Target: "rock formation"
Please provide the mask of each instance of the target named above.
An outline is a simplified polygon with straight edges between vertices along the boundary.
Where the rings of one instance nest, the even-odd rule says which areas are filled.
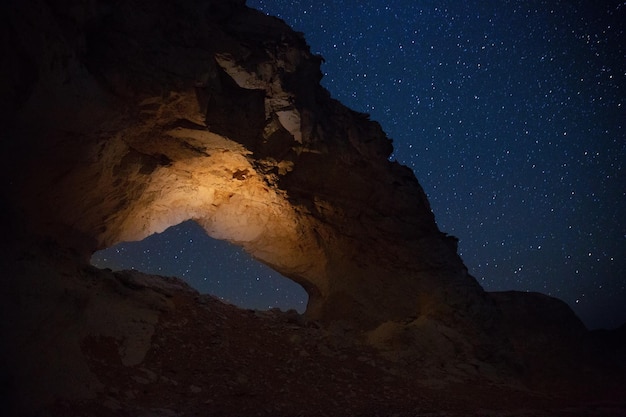
[[[33,39],[26,39],[27,21],[14,28],[15,73],[8,80],[32,72],[34,78],[15,83],[9,99],[20,104],[11,119],[17,121],[11,153],[20,164],[8,173],[19,194],[15,209],[24,215],[33,233],[49,235],[59,246],[76,250],[85,261],[93,252],[121,241],[138,240],[188,219],[194,219],[213,237],[241,245],[255,257],[303,286],[310,295],[307,317],[326,322],[343,319],[366,329],[386,321],[456,311],[455,303],[471,305],[475,311],[462,310],[473,320],[483,321],[481,314],[493,315],[480,287],[467,273],[456,253],[456,241],[438,230],[424,192],[410,170],[387,160],[393,148],[378,124],[333,100],[319,84],[321,58],[311,54],[301,35],[293,32],[281,21],[248,9],[240,2],[181,3],[162,2],[144,10],[141,3],[98,5],[77,3],[72,7],[40,4],[37,10],[12,10],[25,20],[39,18],[35,13],[50,13],[44,21],[55,22]]]
[[[446,369],[447,374],[495,381],[513,377],[524,365],[524,352],[517,352],[519,336],[506,324],[517,320],[519,311],[506,307],[524,296],[487,295],[470,275],[457,254],[456,239],[439,231],[425,195],[411,170],[388,159],[393,147],[377,123],[332,99],[319,83],[321,57],[311,54],[303,37],[280,20],[254,11],[238,0],[185,1],[34,1],[1,5],[8,22],[2,29],[4,64],[2,78],[3,167],[6,244],[2,256],[2,285],[3,383],[16,411],[31,411],[54,406],[72,408],[78,401],[112,395],[107,379],[138,369],[156,349],[155,335],[164,330],[165,317],[197,298],[182,282],[95,270],[87,264],[93,252],[122,241],[137,240],[191,218],[200,224],[210,236],[240,245],[256,258],[303,286],[310,296],[304,320],[377,350],[391,363]],[[155,379],[153,369],[140,378]],[[204,310],[199,300],[192,315]]]

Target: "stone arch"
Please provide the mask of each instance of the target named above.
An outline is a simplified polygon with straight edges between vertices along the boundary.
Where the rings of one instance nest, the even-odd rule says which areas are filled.
[[[455,241],[438,230],[425,195],[411,170],[388,160],[393,146],[378,124],[336,102],[321,85],[320,57],[312,55],[301,35],[290,30],[282,21],[261,17],[238,3],[225,16],[210,13],[201,20],[191,18],[184,9],[140,10],[158,36],[147,36],[135,26],[128,10],[114,8],[76,24],[76,28],[42,40],[41,49],[52,52],[24,60],[20,65],[36,67],[39,73],[24,90],[26,97],[12,122],[16,140],[6,145],[15,167],[4,167],[14,180],[15,207],[35,236],[47,235],[62,246],[78,252],[86,265],[94,251],[123,240],[136,240],[188,219],[197,220],[211,236],[238,244],[262,262],[303,286],[309,295],[308,316],[322,321],[347,320],[369,329],[389,320],[400,320],[425,314],[447,316],[460,305],[476,304],[478,321],[492,310],[485,304],[483,291],[466,270],[456,252]],[[173,17],[182,24],[174,32],[170,23]]]
[[[164,144],[155,155],[154,147],[147,154],[137,147],[115,137],[102,146],[97,160],[81,168],[80,178],[97,178],[97,187],[84,187],[80,205],[65,206],[61,211],[67,215],[74,210],[76,218],[86,220],[97,216],[81,216],[79,212],[98,212],[103,220],[100,225],[74,223],[85,232],[99,230],[93,251],[124,241],[137,241],[187,220],[194,220],[213,238],[227,241],[243,248],[255,258],[303,287],[309,295],[309,312],[326,290],[321,277],[325,276],[325,254],[317,238],[313,236],[297,207],[291,204],[283,192],[269,185],[265,176],[260,175],[247,157],[250,153],[243,146],[228,139],[205,130],[178,127],[161,134],[160,142]],[[76,198],[68,195],[67,200],[75,202]]]
[[[122,241],[138,240],[191,218],[200,224],[209,236],[239,245],[260,261],[303,287],[309,295],[307,317],[325,322],[346,320],[368,329],[388,319],[395,320],[452,309],[451,304],[483,296],[479,285],[470,277],[457,255],[455,241],[438,231],[423,191],[410,170],[387,160],[376,148],[387,141],[379,126],[340,106],[335,109],[340,115],[326,127],[328,132],[339,132],[316,143],[291,147],[281,160],[266,146],[261,154],[254,151],[260,148],[214,132],[198,111],[196,93],[190,90],[169,93],[168,97],[142,96],[122,114],[109,110],[108,131],[100,130],[81,132],[79,138],[63,132],[45,156],[28,169],[42,174],[26,185],[28,218],[36,220],[37,233],[44,229],[64,246],[79,251],[86,264],[95,251]],[[370,141],[359,143],[359,149],[342,142],[345,125],[364,123],[362,130]],[[276,117],[269,117],[263,134],[259,139],[261,145],[278,132],[284,137],[289,134]],[[234,127],[242,121],[233,119]]]

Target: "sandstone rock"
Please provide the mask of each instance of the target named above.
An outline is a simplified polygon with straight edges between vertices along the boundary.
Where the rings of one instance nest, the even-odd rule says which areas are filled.
[[[328,323],[341,318],[361,328],[371,328],[386,320],[422,315],[450,316],[460,307],[473,306],[462,314],[480,327],[483,317],[495,314],[480,287],[466,270],[456,253],[456,241],[438,230],[424,192],[410,170],[387,160],[393,147],[378,124],[338,103],[319,85],[321,57],[311,54],[305,40],[282,22],[245,7],[243,1],[161,2],[145,9],[140,0],[117,4],[78,2],[71,8],[43,0],[7,7],[16,24],[9,29],[10,45],[25,45],[3,79],[14,80],[10,123],[12,140],[2,143],[13,157],[6,173],[12,184],[7,199],[36,241],[44,236],[80,254],[85,264],[93,252],[121,241],[138,240],[188,219],[196,220],[212,237],[238,244],[260,260],[303,286],[310,296],[306,317]],[[32,32],[45,21],[48,35]]]

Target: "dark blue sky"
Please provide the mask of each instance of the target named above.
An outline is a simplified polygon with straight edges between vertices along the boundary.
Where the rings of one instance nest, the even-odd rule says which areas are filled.
[[[521,290],[538,291],[561,298],[577,312],[589,327],[615,327],[626,320],[626,49],[624,29],[626,2],[540,1],[290,1],[248,0],[248,5],[283,19],[296,30],[303,32],[313,51],[325,57],[323,85],[339,100],[355,110],[371,114],[393,140],[395,149],[392,158],[412,168],[428,195],[440,229],[460,238],[460,252],[470,271],[487,290]],[[194,224],[186,224],[136,246],[121,246],[99,255],[118,265],[188,277],[201,291],[213,293],[241,305],[256,308],[272,306],[304,308],[305,293],[295,285],[242,254],[204,236]]]

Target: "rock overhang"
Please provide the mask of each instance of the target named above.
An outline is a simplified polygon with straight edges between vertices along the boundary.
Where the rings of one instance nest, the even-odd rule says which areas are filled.
[[[88,19],[66,15],[56,34],[46,41],[65,54],[66,64],[50,69],[50,75],[34,81],[32,91],[49,90],[51,94],[33,94],[20,108],[15,134],[38,136],[47,149],[44,155],[25,162],[44,176],[23,178],[21,206],[40,231],[44,229],[88,258],[95,250],[125,240],[137,240],[188,219],[195,219],[210,235],[242,246],[255,257],[306,288],[311,298],[308,314],[324,321],[350,317],[368,327],[386,319],[417,315],[434,308],[423,309],[423,293],[442,293],[428,299],[444,299],[445,288],[464,291],[479,304],[483,292],[466,271],[448,237],[438,230],[424,192],[410,170],[388,160],[392,147],[379,124],[333,100],[319,84],[321,57],[311,54],[301,35],[291,31],[283,22],[246,8],[241,2],[209,2],[204,18],[186,18],[193,1],[178,7],[164,4],[151,11],[142,9],[139,1],[93,9]],[[30,63],[40,69],[59,57],[43,54]],[[64,114],[50,122],[43,115],[51,106]],[[36,132],[28,131],[27,116],[41,119]],[[65,11],[51,7],[50,14],[64,15]],[[65,76],[66,83],[48,82]]]

